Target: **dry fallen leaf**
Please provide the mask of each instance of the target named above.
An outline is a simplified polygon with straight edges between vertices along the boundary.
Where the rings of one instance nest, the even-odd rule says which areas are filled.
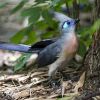
[[[83,72],[82,75],[81,75],[79,80],[76,84],[74,90],[75,93],[78,93],[79,92],[79,88],[82,88],[84,84],[85,78],[85,73],[87,72]]]

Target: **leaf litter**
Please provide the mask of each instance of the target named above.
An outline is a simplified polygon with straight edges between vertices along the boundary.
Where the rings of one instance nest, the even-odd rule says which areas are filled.
[[[44,67],[45,68],[38,68],[40,69],[35,68],[35,67],[31,69],[25,70],[19,73],[14,73],[13,71],[13,67],[16,62],[15,62],[21,55],[21,53],[16,52],[0,51],[0,55],[3,55],[0,58],[0,93],[0,100],[74,100],[74,98],[80,94],[79,88],[82,88],[84,84],[85,76],[84,77],[85,71],[82,75],[80,71],[75,71],[75,69],[69,68],[66,67],[64,71],[65,75],[63,78],[60,72],[57,72],[56,75],[57,80],[60,80],[60,85],[55,88],[49,85],[46,85],[48,77],[47,72],[48,68]],[[6,69],[9,69],[13,72],[7,72],[8,70]],[[2,57],[7,57],[6,56],[8,57],[5,59]]]

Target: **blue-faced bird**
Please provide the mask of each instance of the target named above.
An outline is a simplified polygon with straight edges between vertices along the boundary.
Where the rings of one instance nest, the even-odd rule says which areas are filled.
[[[79,19],[76,20],[69,17],[61,13],[55,12],[53,12],[51,13],[56,20],[59,21],[59,30],[61,34],[60,34],[59,38],[55,39],[49,39],[40,41],[36,43],[31,46],[25,45],[20,44],[18,45],[2,42],[0,42],[0,49],[12,50],[29,53],[37,53],[38,55],[37,60],[36,58],[35,64],[39,67],[43,67],[48,66],[49,69],[48,74],[49,77],[52,77],[57,69],[67,65],[69,61],[73,58],[78,48],[78,44],[77,37],[75,31],[76,24],[79,22]]]

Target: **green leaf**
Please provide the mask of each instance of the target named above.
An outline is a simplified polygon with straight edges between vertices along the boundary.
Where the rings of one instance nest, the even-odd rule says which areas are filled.
[[[93,33],[100,29],[100,18],[98,19],[97,19],[91,28],[91,29],[93,32]]]
[[[33,9],[34,8],[29,8],[22,10],[21,15],[21,16],[25,17],[30,16],[33,12],[32,13]]]
[[[82,56],[83,57],[86,52],[86,46],[83,40],[80,39],[79,44],[78,54]]]
[[[41,11],[40,7],[29,7],[31,8],[24,9],[21,13],[22,16],[24,17],[29,16],[29,23],[33,23],[37,22],[40,17],[40,13]]]
[[[88,0],[79,0],[77,1],[81,4],[87,4],[88,2]]]
[[[52,0],[51,4],[49,5],[54,7],[57,6],[59,2],[63,1],[61,0]]]
[[[40,7],[32,7],[22,10],[21,15],[24,17],[33,15],[37,13],[40,13],[41,11]]]
[[[54,34],[54,32],[47,32],[41,36],[43,39],[50,38],[52,38]]]
[[[73,0],[69,0],[65,2],[68,2],[69,7],[72,7],[73,5]]]
[[[14,71],[17,72],[15,71],[23,70],[25,65],[27,61],[30,57],[32,54],[30,53],[26,53],[28,54],[23,54],[17,61],[17,63],[14,67]]]
[[[46,24],[44,20],[40,20],[42,21],[38,21],[36,24],[37,29],[38,29],[42,30],[47,29],[48,25]]]
[[[21,30],[14,35],[10,40],[15,43],[20,43],[21,41],[24,37],[25,36],[33,30],[33,24],[30,24],[29,26]]]
[[[24,35],[23,33],[25,32],[25,29],[22,29],[22,30],[16,33],[10,40],[15,43],[21,43],[19,42],[23,39]]]
[[[50,13],[49,14],[48,10],[43,10],[42,12],[42,16],[46,22],[51,23],[52,19],[52,17]]]
[[[33,44],[33,43],[38,41],[39,39],[36,35],[36,33],[34,32],[29,32],[31,33],[27,34],[28,39],[25,41],[25,44]]]
[[[37,4],[43,3],[47,1],[48,0],[36,0]]]
[[[40,17],[40,13],[34,13],[34,15],[31,15],[29,18],[29,23],[36,23]]]
[[[22,0],[16,7],[11,10],[11,14],[15,13],[22,8],[25,4],[26,2],[27,4],[28,0]]]
[[[2,2],[4,3],[0,3],[0,8],[6,7],[5,6],[9,3],[5,2]]]

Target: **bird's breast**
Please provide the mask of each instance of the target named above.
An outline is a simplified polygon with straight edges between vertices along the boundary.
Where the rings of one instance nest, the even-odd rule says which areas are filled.
[[[71,37],[70,35],[70,38],[65,40],[62,52],[62,54],[64,58],[73,57],[74,56],[76,52],[78,47],[78,43],[76,35],[72,35]]]

